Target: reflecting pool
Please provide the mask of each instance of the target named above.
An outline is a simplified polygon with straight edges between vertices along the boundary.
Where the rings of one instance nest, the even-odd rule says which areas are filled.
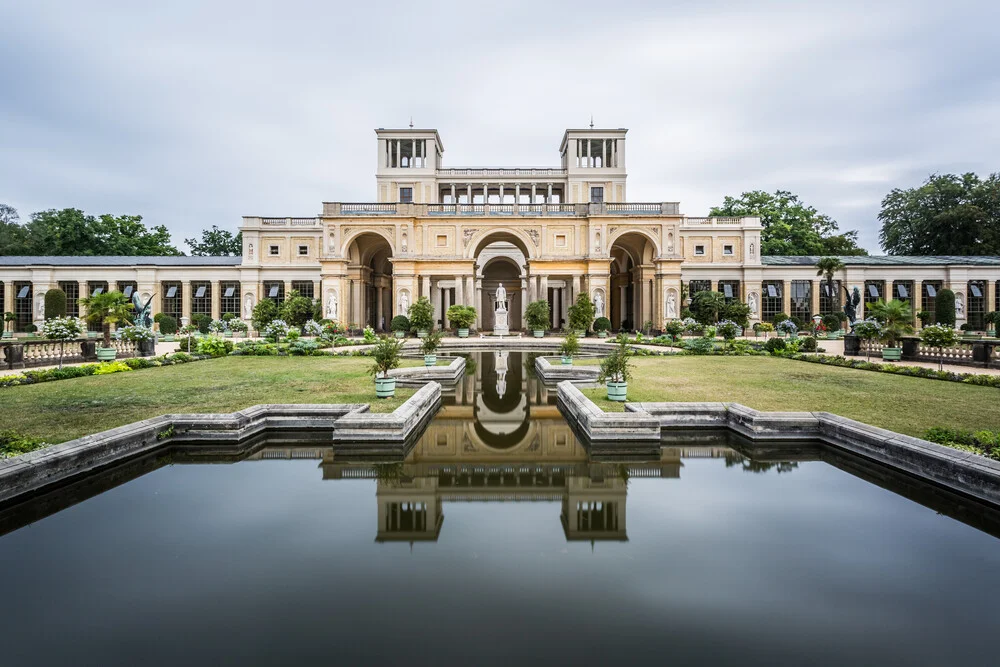
[[[804,443],[783,460],[769,457],[725,436],[680,438],[640,461],[595,455],[582,446],[554,404],[554,393],[531,376],[528,354],[474,354],[468,377],[446,395],[445,405],[403,461],[351,460],[321,442],[261,443],[239,459],[210,461],[181,453],[137,460],[0,513],[0,564],[5,580],[0,606],[5,628],[0,665],[584,664],[901,665],[996,664],[995,633],[1000,617],[1000,523],[994,510],[858,459]]]

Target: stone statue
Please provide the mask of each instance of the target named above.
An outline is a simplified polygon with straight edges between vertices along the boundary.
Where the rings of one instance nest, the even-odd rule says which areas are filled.
[[[747,303],[749,308],[750,314],[755,316],[758,314],[759,310],[758,296],[756,292],[749,292],[747,299]]]
[[[672,254],[674,251],[674,236],[672,232],[667,233],[667,252]]]
[[[600,253],[601,251],[601,234],[598,230],[595,235],[595,252]]]
[[[676,296],[673,290],[668,292],[666,303],[666,317],[669,319],[677,319],[677,313]]]
[[[401,290],[399,300],[399,314],[406,315],[409,309],[409,296],[407,290]]]
[[[401,252],[406,253],[408,244],[407,235],[404,231],[401,236]]]
[[[137,292],[133,292],[132,299],[132,303],[136,314],[134,320],[136,325],[149,329],[153,327],[153,320],[151,315],[151,311],[153,296],[149,297],[144,305],[141,298]]]
[[[338,318],[338,296],[336,290],[332,290],[328,293],[327,310],[327,318],[336,321]]]
[[[848,318],[850,324],[852,328],[857,318],[857,307],[861,302],[861,297],[859,289],[856,285],[852,293],[848,295],[846,302],[843,308],[844,312]]]
[[[253,301],[253,297],[251,294],[247,293],[244,300],[244,318],[249,320],[252,316],[252,312],[254,304]]]
[[[604,299],[603,290],[596,290],[594,297],[595,312],[595,316],[599,318],[605,316],[604,309],[605,304]]]
[[[508,305],[506,291],[501,283],[497,289],[495,296],[494,329],[494,335],[509,335]]]
[[[41,320],[44,319],[45,311],[44,296],[39,296],[37,299],[37,319]]]
[[[960,292],[956,292],[955,297],[955,307],[956,317],[960,319],[965,319],[965,301],[964,294]]]
[[[755,246],[754,242],[751,241],[750,245],[749,246],[749,255],[752,259],[753,258],[755,253]]]
[[[254,259],[254,246],[252,242],[251,241],[248,245],[248,261],[252,262]]]

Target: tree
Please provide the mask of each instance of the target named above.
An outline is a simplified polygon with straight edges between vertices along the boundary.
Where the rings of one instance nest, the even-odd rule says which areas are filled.
[[[301,328],[312,316],[313,312],[313,301],[307,297],[303,296],[296,290],[292,290],[287,296],[280,309],[281,317],[290,325]]]
[[[103,330],[104,348],[111,348],[111,325],[126,319],[133,311],[134,305],[122,292],[114,290],[94,295],[80,299],[80,303],[87,308],[87,320],[101,325]]]
[[[278,306],[270,299],[265,298],[255,305],[252,312],[251,322],[253,326],[258,332],[263,331],[265,327],[278,317]]]
[[[772,194],[759,190],[744,193],[738,198],[726,196],[721,206],[711,208],[710,216],[760,216],[762,227],[760,255],[866,255],[867,251],[857,246],[857,232],[852,230],[838,235],[839,226],[833,219],[800,201],[798,196],[786,191],[779,190]]]
[[[45,321],[43,325],[43,333],[46,338],[59,341],[60,345],[59,352],[59,367],[61,370],[63,363],[65,342],[81,336],[83,332],[83,328],[77,318],[69,317],[54,317]]]
[[[581,331],[586,332],[592,324],[595,318],[595,307],[589,296],[586,292],[581,292],[578,296],[574,305],[568,307],[569,323],[569,328],[574,331]]]
[[[707,291],[699,291],[694,296],[689,307],[694,318],[700,323],[706,325],[712,325],[719,321],[720,312],[726,307],[725,297],[721,292]]]
[[[954,327],[956,322],[955,294],[952,290],[946,289],[939,289],[935,299],[935,315],[934,320],[936,324],[942,324]]]
[[[96,218],[78,209],[69,208],[33,213],[29,222],[24,225],[19,224],[15,212],[0,213],[0,255],[30,255],[91,256],[102,255],[125,256],[180,255],[179,251],[171,245],[169,232],[162,226],[148,228],[142,222],[141,216],[127,215],[115,216],[106,214]]]
[[[880,299],[868,307],[868,316],[881,324],[881,337],[888,347],[895,348],[899,338],[913,332],[912,320],[913,314],[908,302],[895,299],[887,301]]]
[[[67,306],[67,296],[63,290],[57,288],[46,291],[44,298],[44,316],[46,320],[65,317]]]
[[[957,341],[957,336],[953,327],[945,325],[935,324],[924,327],[920,333],[921,338],[925,345],[937,348],[939,355],[939,370],[943,370],[943,357],[942,348],[954,346]]]
[[[887,253],[893,255],[1000,255],[1000,173],[991,174],[986,180],[981,180],[974,172],[961,175],[949,174],[941,175],[933,174],[919,187],[908,189],[894,189],[882,200],[882,208],[878,217],[882,224],[880,243]]]
[[[200,242],[195,238],[187,238],[184,242],[190,247],[192,256],[237,256],[242,254],[242,233],[238,231],[235,236],[229,231],[213,225],[211,229],[202,231]]]
[[[827,293],[832,302],[838,296],[834,288],[834,278],[836,273],[844,269],[845,265],[838,257],[828,256],[820,259],[816,264],[817,272],[817,276],[824,277],[827,285]]]
[[[750,307],[745,303],[738,299],[732,299],[725,304],[721,309],[719,313],[720,319],[726,319],[734,322],[744,329],[749,326]]]

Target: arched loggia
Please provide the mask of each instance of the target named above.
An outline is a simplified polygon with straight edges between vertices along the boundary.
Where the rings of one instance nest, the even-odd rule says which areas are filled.
[[[376,330],[388,330],[393,314],[394,306],[393,302],[392,249],[386,238],[377,233],[361,233],[349,242],[346,255],[349,260],[348,270],[349,324],[354,324],[360,327],[370,326]]]

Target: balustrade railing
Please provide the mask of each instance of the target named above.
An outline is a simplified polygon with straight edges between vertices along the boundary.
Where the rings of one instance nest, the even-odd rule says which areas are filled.
[[[9,369],[38,367],[58,365],[60,357],[60,342],[48,340],[33,341],[21,340],[0,343],[0,367]],[[100,339],[72,339],[63,343],[62,360],[64,364],[96,361],[95,347],[101,343]],[[112,339],[112,346],[116,351],[116,358],[126,358],[138,356],[138,346],[135,342]]]
[[[298,226],[302,227],[309,226],[319,226],[319,221],[315,218],[260,218],[260,222],[261,226],[275,227],[278,226],[282,227],[287,226]]]
[[[444,168],[436,170],[439,177],[446,176],[472,176],[476,177],[505,176],[530,176],[553,177],[564,177],[568,174],[566,170],[557,168]]]

